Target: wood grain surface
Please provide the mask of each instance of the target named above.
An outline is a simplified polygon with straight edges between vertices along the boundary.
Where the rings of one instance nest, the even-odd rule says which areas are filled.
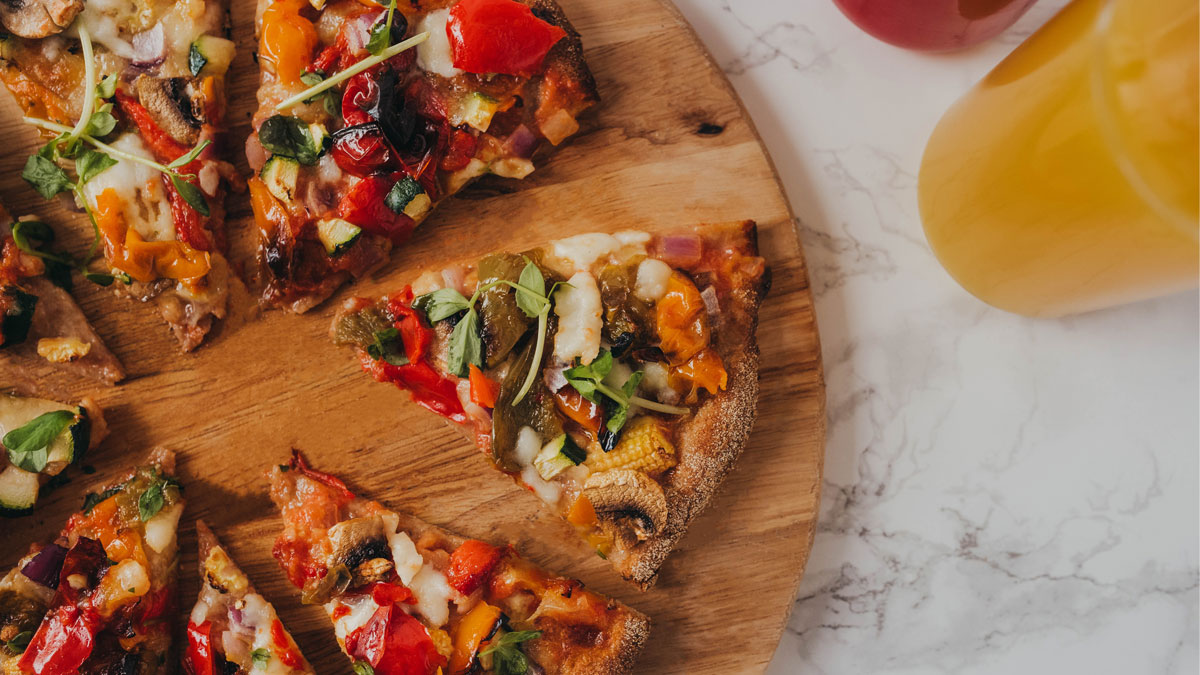
[[[128,381],[114,389],[71,379],[42,366],[0,360],[0,386],[36,386],[40,393],[65,399],[93,395],[105,408],[113,433],[100,449],[68,473],[72,480],[45,498],[34,515],[0,522],[0,565],[11,565],[33,540],[54,535],[88,489],[114,478],[158,444],[177,449],[189,504],[182,528],[181,618],[192,605],[197,588],[194,518],[204,517],[282,617],[319,673],[350,673],[320,607],[303,606],[269,554],[279,522],[262,481],[267,467],[286,460],[290,447],[302,448],[315,467],[342,475],[360,493],[472,537],[515,544],[531,561],[572,576],[649,614],[655,625],[637,672],[739,673],[761,671],[774,652],[813,540],[824,446],[824,390],[819,343],[806,270],[792,215],[764,149],[733,91],[675,8],[655,0],[562,0],[567,14],[580,32],[603,99],[578,136],[525,181],[484,180],[444,205],[384,269],[352,290],[360,295],[388,292],[439,261],[500,249],[516,250],[573,233],[636,228],[662,232],[704,222],[755,219],[774,280],[758,326],[762,360],[759,418],[746,452],[717,497],[666,563],[657,586],[644,594],[625,582],[529,494],[495,472],[462,433],[409,401],[407,394],[363,375],[349,353],[331,346],[326,333],[334,305],[347,291],[302,317],[277,312],[226,322],[193,354],[183,355],[152,307],[114,298],[110,292],[79,280],[76,295],[97,328],[128,368]],[[91,236],[83,216],[41,200],[18,174],[37,144],[4,94],[0,128],[10,150],[0,156],[0,193],[14,214],[33,214],[72,233],[66,240],[82,251]],[[252,58],[253,2],[235,0],[233,22],[240,51],[232,71],[229,155],[245,170],[240,141],[246,137],[258,72]],[[246,253],[251,223],[246,197],[234,194],[229,202],[236,258]]]

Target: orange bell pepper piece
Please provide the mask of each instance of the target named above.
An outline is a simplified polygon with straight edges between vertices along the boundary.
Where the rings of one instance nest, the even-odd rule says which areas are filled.
[[[262,17],[262,32],[259,55],[274,64],[276,75],[284,85],[293,86],[302,84],[300,77],[311,62],[313,53],[318,43],[318,38],[314,24],[299,13],[309,3],[305,0],[275,0],[265,10]]]
[[[453,651],[449,662],[448,671],[449,675],[459,675],[469,672],[474,663],[477,654],[487,640],[495,631],[501,616],[500,609],[481,601],[463,617],[455,632],[453,643]]]
[[[95,215],[105,247],[106,257],[111,266],[126,273],[138,282],[149,283],[159,278],[180,279],[190,279],[202,277],[212,268],[209,254],[178,241],[147,242],[134,230],[126,225],[123,210],[123,200],[114,189],[108,188],[96,197]]]
[[[713,395],[727,387],[727,373],[721,357],[714,348],[708,347],[695,355],[685,363],[672,369],[671,378],[676,378],[684,380],[691,384],[691,392],[687,398],[693,401],[698,389],[703,388]]]
[[[709,345],[710,335],[707,313],[700,292],[688,277],[677,271],[669,277],[666,294],[656,304],[656,326],[662,351],[669,357],[672,364],[683,364]]]
[[[470,400],[476,404],[494,410],[499,392],[499,384],[489,378],[475,364],[469,364]]]
[[[570,508],[566,517],[569,523],[579,526],[586,527],[595,525],[597,521],[596,513],[590,499],[584,495],[580,494]]]

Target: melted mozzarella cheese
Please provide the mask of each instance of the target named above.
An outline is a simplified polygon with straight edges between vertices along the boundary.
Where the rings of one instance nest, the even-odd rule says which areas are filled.
[[[183,504],[178,504],[162,511],[145,523],[144,541],[156,552],[162,553],[174,548],[178,523],[183,510]]]
[[[366,624],[380,607],[372,598],[369,594],[364,595],[352,596],[332,600],[324,606],[328,614],[332,615],[339,606],[346,606],[351,612],[334,620],[335,633],[339,639],[343,641],[351,634]]]
[[[554,340],[554,355],[561,363],[572,363],[577,356],[583,364],[590,364],[599,354],[602,325],[602,304],[599,290],[595,280],[590,273],[580,271],[570,278],[567,286],[557,290],[554,309],[559,318],[559,325]]]
[[[463,71],[453,66],[453,57],[446,29],[446,23],[449,16],[449,9],[441,9],[427,13],[417,25],[415,29],[416,33],[429,31],[429,38],[417,46],[417,65],[423,70],[449,78],[459,74]]]
[[[424,565],[424,561],[408,534],[404,532],[394,532],[388,535],[388,540],[391,551],[396,572],[402,584],[408,586],[415,576]]]
[[[416,610],[435,626],[441,627],[446,624],[449,618],[449,603],[457,593],[449,584],[444,574],[435,570],[430,564],[425,564],[413,578],[409,587],[416,599]]]
[[[625,260],[633,256],[646,254],[646,245],[650,240],[650,234],[641,231],[625,230],[614,234],[592,233],[578,235],[555,241],[550,244],[546,263],[564,275],[570,275],[581,270],[587,270],[598,261],[611,259],[618,261]]]
[[[123,202],[123,213],[126,223],[147,241],[169,241],[175,239],[175,231],[168,198],[162,183],[162,175],[155,169],[127,160],[121,160],[98,175],[84,186],[84,192],[90,199],[92,206],[96,205],[96,197],[108,189],[114,190]],[[114,147],[126,153],[152,159],[144,144],[136,134],[126,133],[112,143]]]
[[[519,430],[514,450],[512,455],[515,462],[522,467],[521,474],[521,480],[526,485],[541,499],[551,505],[556,505],[561,496],[562,491],[559,485],[545,481],[533,465],[534,460],[541,450],[543,443],[540,434],[530,427],[524,426]]]
[[[562,489],[558,484],[549,482],[543,479],[534,466],[526,466],[521,473],[521,478],[524,484],[528,486],[538,497],[548,504],[554,506],[558,503],[562,495]]]
[[[516,463],[523,467],[531,466],[534,460],[542,447],[542,440],[537,431],[528,426],[524,426],[519,430],[513,454],[513,458]]]
[[[123,12],[137,11],[137,6],[131,3],[114,0],[92,0],[85,5],[83,10],[79,15],[79,20],[85,25],[92,40],[102,45],[110,51],[124,58],[131,59],[135,55],[132,44],[121,38],[118,20]],[[72,32],[77,35],[77,31]]]
[[[647,258],[638,265],[634,292],[637,297],[647,302],[654,303],[661,299],[666,293],[668,281],[672,273],[671,268],[663,262],[659,260]]]

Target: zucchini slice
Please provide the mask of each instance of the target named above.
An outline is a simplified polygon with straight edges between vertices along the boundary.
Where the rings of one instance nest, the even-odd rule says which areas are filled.
[[[22,430],[28,431],[58,413],[68,413],[63,428],[39,448],[26,447],[30,452],[17,453],[20,448],[10,449],[0,441],[0,450],[4,453],[0,461],[0,515],[17,515],[33,509],[42,488],[52,479],[83,456],[90,444],[92,427],[91,420],[85,408],[37,398],[8,395],[0,395],[0,439],[12,439],[14,431],[20,436]],[[38,471],[29,470],[31,461]]]
[[[38,300],[37,296],[28,293],[15,286],[8,286],[0,290],[0,339],[0,347],[19,344],[25,341],[28,336],[31,327],[36,306]]]
[[[260,172],[260,177],[273,195],[285,204],[291,204],[298,182],[300,165],[296,160],[278,155],[273,155],[267,161]]]
[[[324,246],[327,253],[331,256],[339,255],[352,245],[362,234],[362,229],[345,220],[337,218],[331,218],[317,222],[318,237]]]
[[[230,40],[210,35],[201,35],[190,46],[188,57],[189,70],[193,76],[221,75],[227,72],[235,55],[236,49],[235,43]]]
[[[389,209],[398,214],[406,215],[418,222],[430,209],[432,203],[430,198],[417,181],[411,177],[404,177],[394,185],[385,198],[385,203]]]
[[[534,466],[540,476],[545,480],[550,480],[565,470],[581,463],[587,458],[586,452],[573,441],[570,436],[564,433],[552,440],[543,447],[534,460]]]

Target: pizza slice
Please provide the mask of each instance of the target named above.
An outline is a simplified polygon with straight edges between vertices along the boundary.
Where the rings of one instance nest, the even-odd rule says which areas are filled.
[[[43,223],[27,219],[12,221],[6,210],[0,205],[0,341],[0,350],[23,359],[42,358],[62,369],[112,385],[125,377],[123,366],[94,330],[68,291],[72,285],[71,271],[62,254],[49,248],[55,238],[54,231]]]
[[[108,434],[102,411],[93,399],[85,398],[77,405],[68,405],[56,401],[13,394],[0,394],[0,479],[0,516],[24,515],[32,511],[39,496],[59,482],[61,476],[68,466],[77,462]]]
[[[23,12],[0,14],[9,32],[0,43],[0,76],[26,114],[25,121],[42,132],[48,143],[28,160],[22,175],[45,199],[67,192],[85,212],[96,239],[85,259],[72,261],[90,280],[114,286],[121,294],[142,302],[153,302],[185,351],[195,348],[227,310],[230,287],[238,283],[225,258],[224,197],[229,181],[241,181],[232,165],[217,159],[213,145],[223,128],[225,74],[234,55],[234,43],[226,38],[229,14],[219,0],[112,2],[83,2],[79,0],[25,0],[7,5],[56,19],[33,22]],[[104,272],[88,272],[92,255],[103,251]]]
[[[703,509],[744,447],[755,417],[758,387],[757,312],[770,278],[764,260],[757,255],[755,224],[747,222],[664,236],[632,231],[578,235],[520,253],[494,253],[474,262],[427,272],[403,290],[378,300],[347,300],[331,328],[334,342],[354,348],[365,372],[410,391],[415,402],[473,430],[478,444],[497,466],[567,520],[625,577],[646,588],[691,520]]]
[[[649,619],[621,603],[584,589],[581,582],[553,575],[522,559],[512,549],[464,538],[353,494],[340,479],[311,469],[295,450],[291,463],[271,470],[271,497],[281,511],[285,528],[274,545],[274,554],[291,582],[303,592],[304,602],[324,605],[343,651],[353,660],[355,672],[379,675],[462,675],[466,673],[616,673],[629,671],[648,635]]]
[[[178,483],[172,477],[174,459],[171,453],[161,450],[154,452],[147,464],[133,470],[123,481],[87,497],[83,509],[72,516],[56,540],[45,546],[36,545],[0,583],[0,672],[11,674],[66,675],[72,673],[137,673],[141,675],[175,672],[169,659],[178,557],[176,533],[184,502]]]
[[[183,659],[184,671],[190,675],[246,675],[260,671],[267,675],[313,674],[313,670],[267,600],[255,590],[251,582],[222,547],[212,532],[203,521],[197,521],[201,586],[199,597],[191,612],[187,629],[188,645]]]
[[[554,0],[365,1],[353,0],[259,0],[257,28],[261,77],[253,135],[246,144],[249,164],[258,175],[248,182],[257,226],[265,303],[303,312],[319,303],[345,282],[362,276],[386,261],[391,248],[404,242],[437,203],[485,173],[521,179],[534,170],[534,157],[562,143],[578,130],[577,116],[598,101],[594,81],[584,62],[580,38]]]

